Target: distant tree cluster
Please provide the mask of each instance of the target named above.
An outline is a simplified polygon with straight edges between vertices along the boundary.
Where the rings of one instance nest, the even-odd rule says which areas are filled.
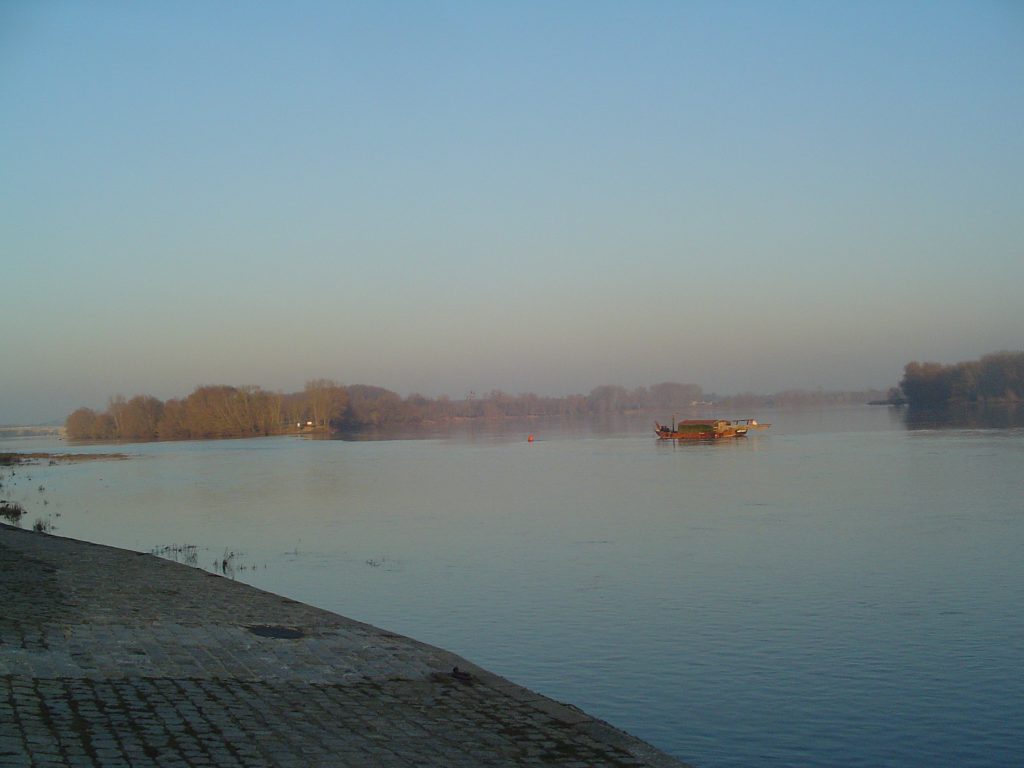
[[[927,362],[911,362],[906,365],[900,387],[910,407],[929,408],[941,407],[952,403],[997,402],[1018,402],[1024,399],[1024,352],[999,352],[986,355],[975,361],[962,362],[950,365]]]
[[[337,426],[348,404],[346,390],[332,381],[316,380],[308,383],[303,392],[287,395],[267,391],[255,386],[201,386],[183,400],[173,399],[163,402],[153,396],[139,395],[127,400],[119,395],[111,398],[105,411],[99,413],[89,408],[81,408],[69,415],[65,425],[69,438],[91,440],[162,440],[242,437],[279,434],[300,426],[327,429]]]
[[[861,404],[889,397],[889,393],[883,390],[875,389],[852,391],[799,390],[794,389],[771,394],[742,393],[725,397],[710,397],[719,408],[734,410],[739,409],[777,407],[791,408],[833,406]]]

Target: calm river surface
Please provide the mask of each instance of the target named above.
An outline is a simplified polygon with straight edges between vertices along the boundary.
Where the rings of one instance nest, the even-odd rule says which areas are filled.
[[[700,767],[767,765],[1019,765],[1024,746],[1024,430],[908,429],[889,408],[757,413],[774,427],[741,441],[677,446],[656,441],[647,422],[600,427],[544,426],[421,440],[350,442],[278,438],[230,441],[70,447],[55,440],[7,440],[0,449],[130,453],[134,459],[19,469],[7,494],[30,508],[25,523],[48,516],[63,535],[144,551],[172,545],[194,545],[198,566],[212,569],[227,556],[237,579],[453,650],[506,677],[601,717]]]

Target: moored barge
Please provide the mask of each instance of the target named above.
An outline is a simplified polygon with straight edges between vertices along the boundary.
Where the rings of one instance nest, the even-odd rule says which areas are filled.
[[[755,419],[741,419],[733,421],[722,419],[689,419],[676,422],[674,418],[671,426],[655,423],[656,436],[660,439],[667,440],[712,440],[745,436],[752,429],[765,429],[771,425],[758,423]]]

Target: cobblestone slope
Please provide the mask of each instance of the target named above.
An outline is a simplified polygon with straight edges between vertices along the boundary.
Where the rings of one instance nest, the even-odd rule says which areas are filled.
[[[679,762],[600,721],[513,684],[442,650],[217,576],[156,557],[0,526],[0,585],[4,590],[0,621],[0,766],[653,766],[681,766]]]

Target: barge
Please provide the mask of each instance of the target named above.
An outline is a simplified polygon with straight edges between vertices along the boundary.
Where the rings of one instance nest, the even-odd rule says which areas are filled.
[[[739,419],[732,421],[724,419],[689,419],[676,422],[674,418],[671,426],[655,422],[655,431],[657,438],[665,440],[712,440],[745,436],[751,429],[766,429],[771,425],[758,423],[756,419]]]

